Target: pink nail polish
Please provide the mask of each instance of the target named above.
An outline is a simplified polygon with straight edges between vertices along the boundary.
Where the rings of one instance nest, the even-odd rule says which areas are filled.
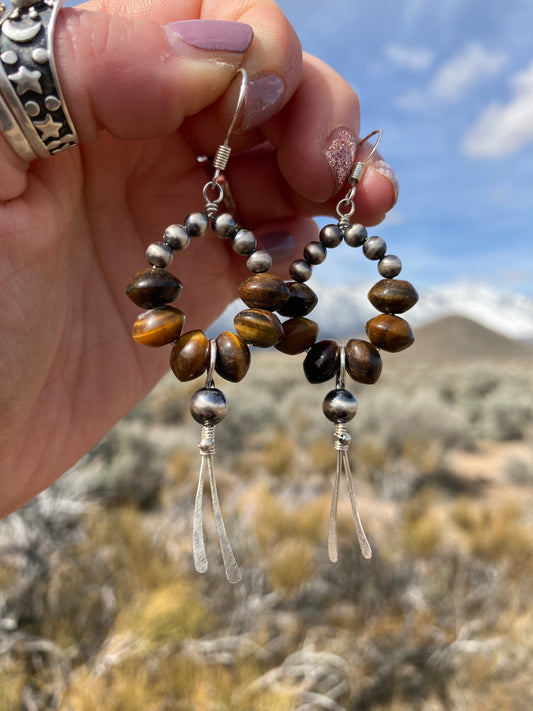
[[[188,20],[170,23],[164,27],[170,44],[173,49],[173,42],[178,50],[181,42],[197,49],[209,51],[220,51],[240,53],[245,53],[251,45],[253,38],[253,29],[245,23],[214,20]]]
[[[242,130],[252,128],[257,126],[272,116],[278,109],[281,104],[284,92],[284,83],[276,74],[264,74],[253,80],[249,81],[247,93],[245,98],[243,114],[239,127]]]
[[[394,188],[394,201],[393,205],[397,203],[399,192],[399,183],[398,178],[395,172],[392,168],[384,159],[380,157],[370,161],[371,168],[388,179]]]
[[[357,145],[354,135],[347,128],[338,128],[330,135],[325,153],[327,161],[335,177],[335,193],[340,190],[347,178],[354,164]]]

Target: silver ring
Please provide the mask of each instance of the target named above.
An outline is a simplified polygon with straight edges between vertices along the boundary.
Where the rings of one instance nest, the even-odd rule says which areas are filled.
[[[38,157],[48,157],[76,145],[79,141],[60,88],[55,66],[53,50],[53,37],[56,19],[63,0],[13,0],[14,8],[3,15],[0,21],[0,100],[0,123],[3,134],[18,154],[28,160]]]

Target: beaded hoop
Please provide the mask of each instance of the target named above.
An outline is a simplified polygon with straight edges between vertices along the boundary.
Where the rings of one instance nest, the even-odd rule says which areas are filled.
[[[335,424],[334,446],[338,453],[336,475],[333,489],[328,538],[329,559],[334,562],[338,560],[336,525],[337,505],[340,475],[345,473],[360,548],[365,558],[371,558],[372,552],[361,523],[356,502],[347,453],[351,438],[345,424],[354,417],[357,411],[357,399],[345,386],[346,372],[356,382],[373,385],[379,379],[382,369],[382,360],[379,351],[400,352],[415,342],[409,323],[397,315],[411,309],[418,301],[417,291],[408,281],[394,279],[401,273],[402,265],[399,257],[387,253],[387,245],[380,236],[368,236],[367,229],[361,224],[349,222],[355,211],[354,199],[357,185],[381,138],[381,129],[368,135],[361,143],[378,136],[368,157],[363,161],[356,163],[348,179],[350,186],[348,193],[337,205],[338,223],[325,225],[320,232],[319,241],[312,241],[304,248],[303,259],[294,260],[289,270],[293,282],[288,284],[289,298],[278,310],[281,315],[289,317],[282,325],[284,335],[275,348],[290,355],[307,351],[303,364],[304,374],[310,383],[323,383],[336,376],[336,388],[327,394],[323,403],[324,415]],[[378,262],[378,272],[383,278],[370,289],[367,299],[381,313],[364,324],[369,341],[352,338],[343,346],[330,339],[316,342],[319,326],[307,317],[319,299],[305,282],[311,278],[313,267],[325,262],[328,250],[338,247],[343,241],[352,248],[361,247],[366,259]]]

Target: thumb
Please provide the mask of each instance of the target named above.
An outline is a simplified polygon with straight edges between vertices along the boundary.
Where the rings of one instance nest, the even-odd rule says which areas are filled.
[[[245,23],[208,20],[196,20],[172,23],[163,27],[152,21],[120,17],[103,13],[64,8],[59,15],[55,41],[55,61],[65,100],[81,141],[94,141],[99,130],[106,129],[115,137],[123,139],[145,139],[167,134],[177,129],[187,115],[196,113],[216,100],[227,88],[253,39],[253,29]]]

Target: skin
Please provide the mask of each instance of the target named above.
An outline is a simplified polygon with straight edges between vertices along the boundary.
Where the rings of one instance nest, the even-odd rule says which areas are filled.
[[[55,54],[63,91],[82,144],[53,158],[24,163],[0,136],[0,510],[2,516],[28,501],[67,470],[151,389],[168,368],[168,349],[147,349],[133,342],[130,328],[140,310],[123,295],[126,282],[146,265],[143,256],[148,243],[161,239],[166,225],[182,221],[187,213],[204,208],[201,193],[208,175],[195,156],[212,153],[225,136],[234,105],[236,68],[243,65],[252,79],[269,72],[280,76],[286,90],[274,116],[265,111],[260,126],[243,126],[231,141],[234,151],[226,172],[243,224],[258,233],[283,229],[295,236],[297,257],[306,243],[317,236],[311,215],[335,214],[335,178],[324,155],[331,132],[342,126],[359,135],[359,103],[353,91],[331,68],[302,52],[297,36],[277,6],[269,0],[194,1],[190,0],[111,0],[62,10],[56,33]],[[206,327],[236,294],[239,282],[246,276],[245,262],[222,240],[204,239],[176,257],[171,269],[185,285],[178,306],[187,314],[187,330]],[[171,53],[161,26],[175,20],[200,18],[238,20],[254,27],[255,40],[246,55],[223,53],[181,58]],[[358,190],[358,221],[377,224],[394,202],[394,189],[386,178],[369,168]],[[276,265],[275,273],[285,277],[290,260]]]

